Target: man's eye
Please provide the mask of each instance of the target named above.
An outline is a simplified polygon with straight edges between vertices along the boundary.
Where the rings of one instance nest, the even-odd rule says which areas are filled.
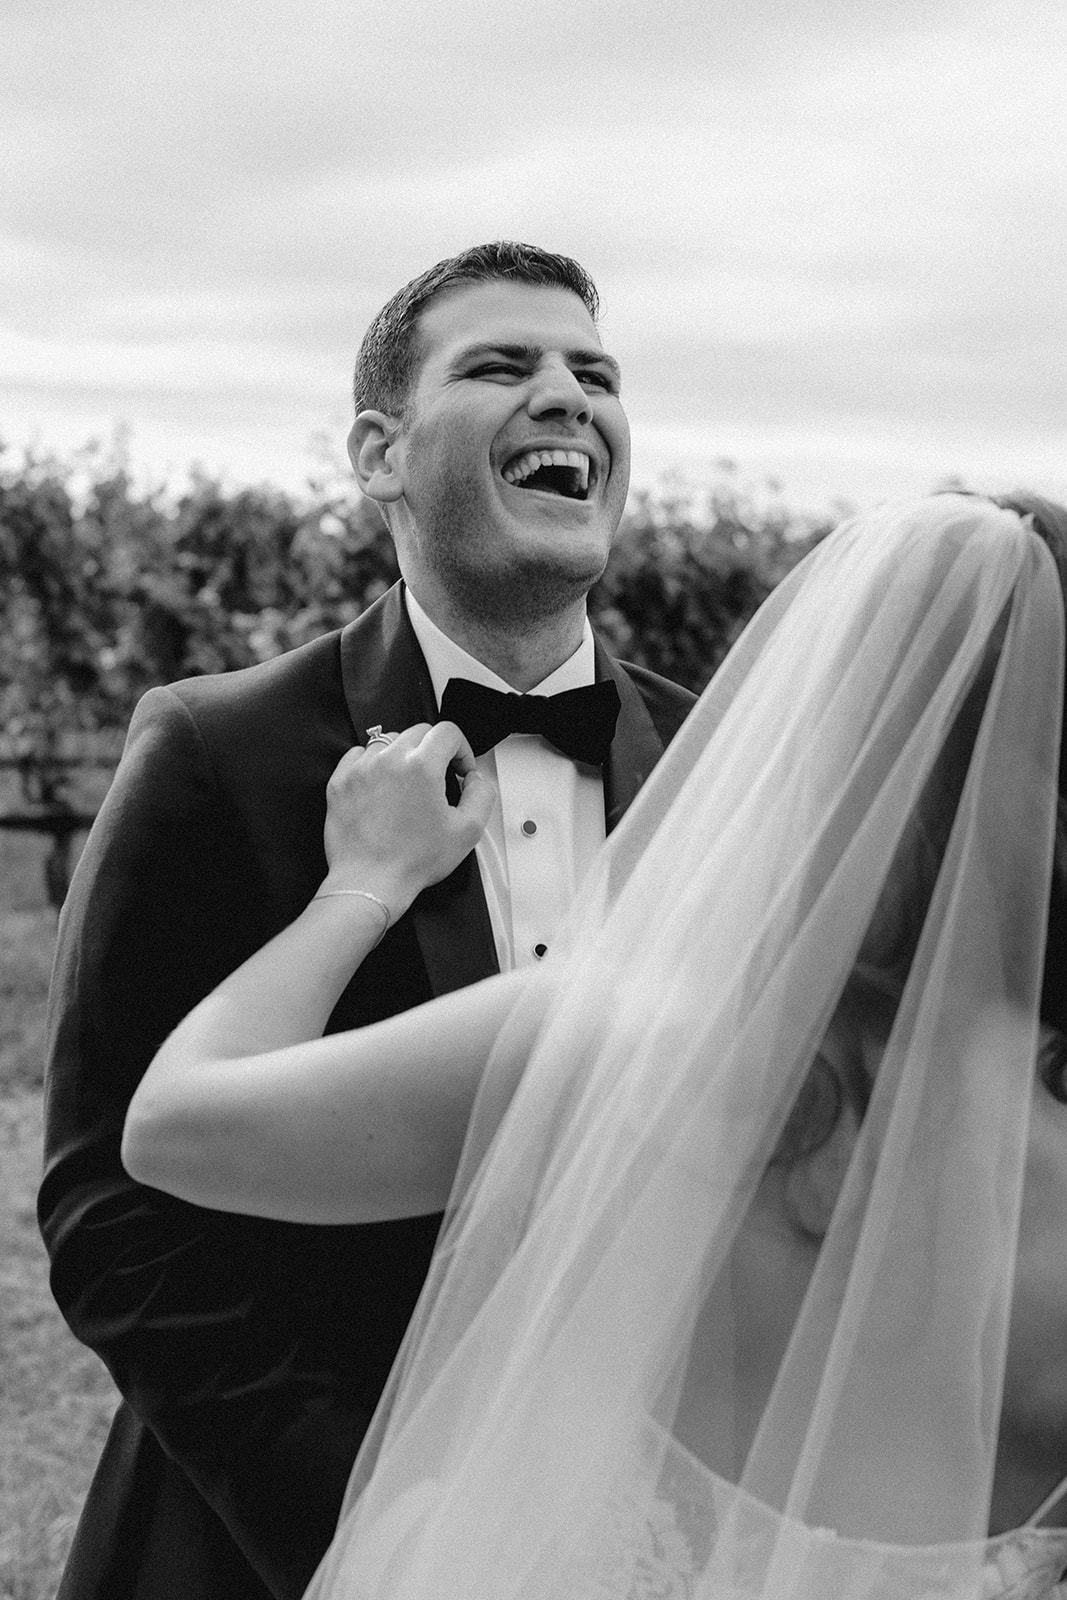
[[[1045,1088],[1058,1101],[1067,1105],[1067,1034],[1059,1030],[1054,1030],[1041,1046],[1038,1056],[1038,1074]]]
[[[613,392],[613,381],[607,373],[595,370],[581,371],[576,374],[581,382],[603,390],[607,392]]]
[[[495,376],[516,377],[522,377],[522,369],[513,363],[495,362],[485,364],[473,369],[472,376],[479,377],[491,377]]]

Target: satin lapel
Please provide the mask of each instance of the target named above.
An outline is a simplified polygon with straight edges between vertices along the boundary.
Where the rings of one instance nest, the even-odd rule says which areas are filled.
[[[402,598],[402,584],[397,584],[342,632],[340,642],[342,678],[347,705],[357,742],[367,744],[367,728],[376,724],[398,731],[420,721],[436,721],[437,709],[430,676],[407,617]]]
[[[664,746],[642,697],[629,676],[596,639],[595,644],[595,676],[598,681],[607,678],[615,682],[620,695],[621,709],[604,776],[606,829],[608,834],[615,828],[663,753]]]
[[[340,644],[344,692],[357,742],[366,744],[368,727],[379,724],[387,730],[402,730],[419,721],[436,722],[438,712],[431,679],[402,601],[402,585],[398,584],[342,633]],[[499,971],[491,924],[474,852],[445,880],[420,894],[410,911],[433,994],[445,994]]]

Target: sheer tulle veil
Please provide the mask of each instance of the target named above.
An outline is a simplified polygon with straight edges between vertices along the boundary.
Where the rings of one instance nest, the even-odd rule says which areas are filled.
[[[855,1600],[975,1594],[990,1511],[1037,1046],[1038,1010],[1054,835],[1063,677],[1063,600],[1052,556],[1024,519],[979,499],[950,495],[853,519],[830,536],[778,587],[742,636],[609,844],[566,929],[507,1024],[488,1067],[431,1277],[357,1466],[335,1540],[309,1591],[314,1600],[612,1600],[657,1595]]]

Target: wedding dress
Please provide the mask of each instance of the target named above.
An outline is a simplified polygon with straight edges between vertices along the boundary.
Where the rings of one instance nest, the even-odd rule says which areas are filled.
[[[1055,822],[1064,662],[1063,598],[1051,554],[1026,521],[976,498],[944,496],[855,519],[826,540],[782,583],[748,628],[609,844],[560,944],[524,992],[486,1070],[448,1217],[420,1305],[355,1471],[335,1539],[309,1591],[309,1600],[1030,1600],[1062,1593],[1067,1531],[1025,1525],[1009,1470],[1027,1319],[1011,1317],[1035,1096],[1047,1093],[1035,1074]],[[1053,1441],[1034,1474],[1047,1494],[1067,1468]]]

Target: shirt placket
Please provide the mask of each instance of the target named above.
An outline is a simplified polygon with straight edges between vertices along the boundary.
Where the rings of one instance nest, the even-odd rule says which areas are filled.
[[[568,905],[573,886],[573,864],[563,859],[564,832],[559,814],[559,787],[545,784],[543,772],[538,783],[536,773],[540,740],[517,738],[509,744],[502,795],[511,901],[514,959],[517,967],[533,965],[545,956]]]

